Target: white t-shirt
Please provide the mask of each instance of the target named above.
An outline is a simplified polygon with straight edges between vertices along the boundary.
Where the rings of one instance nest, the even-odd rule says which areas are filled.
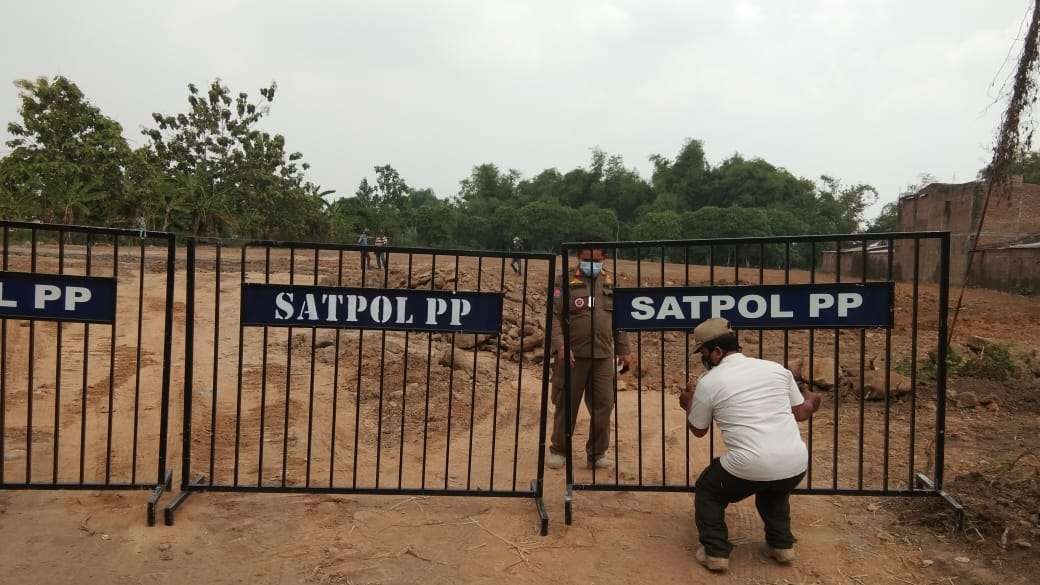
[[[791,408],[805,402],[791,372],[779,364],[734,353],[727,356],[698,381],[688,419],[691,425],[699,429],[707,429],[713,417],[721,432],[727,451],[719,460],[723,468],[734,476],[751,481],[771,481],[793,477],[807,470],[808,454]]]

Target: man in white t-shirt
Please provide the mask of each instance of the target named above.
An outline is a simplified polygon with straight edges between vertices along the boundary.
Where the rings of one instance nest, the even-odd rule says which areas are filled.
[[[794,561],[794,538],[790,530],[789,494],[801,481],[807,468],[808,456],[797,422],[808,419],[819,407],[821,397],[811,392],[801,393],[790,371],[774,362],[744,356],[740,351],[739,340],[725,319],[717,318],[705,321],[694,329],[695,348],[708,372],[699,379],[695,391],[688,389],[680,395],[680,404],[688,414],[688,427],[697,438],[706,435],[714,418],[728,451],[710,463],[695,483],[695,517],[701,545],[696,558],[711,571],[728,570],[728,559],[732,549],[725,522],[725,508],[754,494],[757,511],[765,524],[766,554],[782,564]]]

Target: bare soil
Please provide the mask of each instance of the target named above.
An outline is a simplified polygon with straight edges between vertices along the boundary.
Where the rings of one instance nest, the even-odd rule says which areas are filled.
[[[799,559],[792,567],[777,567],[760,556],[761,524],[750,501],[733,506],[728,515],[734,554],[729,575],[708,575],[692,558],[697,545],[689,493],[581,492],[575,495],[573,526],[563,524],[564,473],[547,469],[544,500],[552,518],[549,537],[539,537],[534,502],[521,499],[294,494],[208,493],[193,495],[178,513],[175,526],[144,526],[145,492],[0,491],[0,583],[455,583],[459,582],[596,583],[1032,583],[1038,568],[1038,384],[1029,367],[1009,383],[951,379],[953,393],[973,392],[988,404],[947,408],[946,488],[968,507],[968,528],[955,534],[942,500],[811,495],[792,498]],[[260,331],[246,330],[239,360],[237,288],[242,274],[237,253],[224,252],[218,308],[213,251],[201,248],[196,300],[191,473],[218,484],[251,483],[348,487],[446,485],[453,489],[526,488],[536,469],[542,368],[539,349],[520,340],[539,335],[548,274],[546,265],[529,265],[525,310],[523,279],[495,260],[456,262],[450,257],[412,257],[411,277],[433,272],[434,287],[484,290],[503,290],[516,335],[500,349],[486,343],[441,360],[452,344],[445,335],[341,332],[270,329],[266,361]],[[90,327],[87,391],[82,395],[84,326],[64,324],[60,349],[55,325],[35,324],[31,481],[51,482],[55,460],[60,481],[77,481],[81,464],[80,431],[86,420],[82,456],[85,481],[153,481],[156,468],[162,352],[162,251],[148,251],[143,295],[138,296],[139,259],[134,250],[121,250],[119,315],[114,344],[108,327]],[[812,487],[906,489],[915,470],[934,475],[935,389],[921,377],[915,391],[883,401],[860,400],[858,377],[861,363],[896,370],[914,362],[910,341],[917,336],[919,369],[937,342],[938,287],[922,282],[914,329],[911,284],[900,283],[889,359],[884,332],[855,333],[814,335],[815,355],[837,357],[841,381],[812,422]],[[618,472],[593,475],[579,465],[578,481],[681,484],[693,480],[722,442],[688,438],[675,398],[679,388],[701,371],[686,355],[684,335],[639,335],[642,376],[624,375],[618,397]],[[1036,299],[973,289],[957,328],[1003,341],[1024,353],[1038,346],[1040,306]],[[23,482],[27,463],[27,326],[10,321],[5,344],[4,481]],[[355,255],[322,254],[317,263],[303,252],[248,256],[245,280],[288,282],[291,261],[296,282],[363,284]],[[686,282],[759,282],[759,270],[695,266],[623,261],[616,267],[621,285],[673,285]],[[184,376],[185,270],[182,250],[177,265],[168,461],[179,484]],[[810,341],[805,333],[742,333],[746,353],[782,362],[806,355]],[[112,249],[98,246],[92,253],[92,274],[112,274]],[[408,259],[395,255],[387,285],[409,286]],[[63,262],[66,272],[83,274],[86,258],[70,249]],[[28,270],[27,247],[12,247],[9,269]],[[56,250],[43,245],[39,270],[56,269]],[[582,414],[574,441],[579,454],[588,420]],[[764,270],[763,282],[784,283],[783,271]],[[382,284],[382,272],[366,271],[364,285]],[[136,323],[139,306],[145,319],[139,344]],[[795,271],[790,282],[809,282],[809,273]],[[520,343],[530,348],[521,363],[515,350]]]

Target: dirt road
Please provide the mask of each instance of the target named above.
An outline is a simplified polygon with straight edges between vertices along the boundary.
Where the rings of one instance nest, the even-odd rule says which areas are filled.
[[[891,499],[803,496],[794,498],[793,513],[800,559],[793,567],[779,567],[759,556],[761,526],[751,502],[738,503],[727,515],[736,548],[728,576],[707,575],[693,560],[696,541],[690,494],[578,493],[573,526],[563,524],[563,473],[548,469],[545,480],[546,503],[552,519],[549,537],[538,537],[534,503],[525,500],[342,495],[204,494],[193,496],[181,510],[173,527],[143,525],[144,492],[0,492],[0,583],[491,583],[843,583],[863,585],[897,583],[1031,583],[1029,551],[994,552],[960,535],[950,535],[941,524],[910,525],[905,503]],[[331,355],[362,360],[361,374],[342,371],[344,387],[363,387],[359,432],[351,427],[356,410],[345,400],[341,431],[315,433],[313,448],[336,454],[334,436],[348,442],[355,431],[368,441],[381,421],[387,421],[385,473],[392,481],[398,463],[412,471],[422,452],[418,401],[407,402],[408,383],[424,369],[414,366],[406,379],[398,366],[380,368],[379,344],[366,342],[366,351],[344,338]],[[497,414],[478,364],[477,375],[451,381],[462,390],[444,389],[445,378],[435,377],[434,394],[457,398],[455,414],[435,420],[435,426],[453,421],[452,453],[466,453],[471,435],[478,451],[512,423],[517,413],[505,408]],[[688,372],[670,361],[666,373],[647,372],[641,394],[626,390],[619,398],[618,419],[631,421],[639,399],[653,407],[643,413],[646,426],[665,434],[647,434],[646,452],[655,452],[662,440],[683,441],[682,417],[674,403],[675,386]],[[980,291],[972,293],[964,322],[976,332],[1018,343],[1036,343],[1040,304],[1022,297]],[[537,456],[536,418],[541,368],[535,360],[522,368],[507,359],[511,374],[503,376],[501,404],[521,403],[517,479],[526,482]],[[975,434],[966,442],[960,429],[981,412],[953,410],[949,418],[954,437],[947,457],[948,478],[972,470],[989,439]],[[218,361],[234,364],[237,328],[221,326],[238,318],[233,296],[218,309],[202,298],[195,326],[222,340]],[[281,435],[285,400],[273,395],[267,405],[271,461],[277,462],[284,444],[292,474],[302,473],[303,441]],[[178,469],[183,345],[176,335],[170,467]],[[289,376],[292,429],[306,422],[307,361]],[[286,383],[285,352],[271,359],[269,372],[248,374],[262,362],[259,350],[250,344],[245,353],[247,380]],[[367,482],[375,477],[374,461],[344,453],[314,467],[315,475],[357,467]],[[217,373],[218,415],[235,406],[235,367],[222,367]],[[934,344],[935,287],[923,284],[921,345]],[[128,377],[116,373],[116,443],[129,424]],[[202,352],[194,364],[199,400],[211,401],[212,356]],[[227,478],[233,440],[224,421],[217,424],[218,477]],[[819,419],[817,474],[829,478],[827,437],[834,419]],[[643,359],[655,364],[662,349],[671,361],[681,341],[648,339]],[[424,367],[425,342],[404,351],[396,334],[389,337],[393,364],[405,355]],[[642,279],[642,285],[682,283],[687,276],[683,265],[667,265],[663,277]],[[47,477],[51,453],[45,426],[32,476]],[[329,362],[318,361],[316,404],[328,404]],[[631,437],[622,434],[619,458],[626,474],[637,457]],[[762,343],[764,356],[781,360],[784,339],[767,334]],[[208,451],[210,410],[201,410],[193,419],[204,432],[200,452]],[[708,458],[706,443],[692,442],[693,477]],[[10,393],[8,425],[17,425],[25,397]],[[892,347],[897,355],[908,349],[910,330],[897,326]],[[382,370],[388,390],[379,410],[370,391]],[[881,481],[876,452],[867,454],[865,482]],[[1032,410],[999,412],[1009,427],[1035,416]],[[184,327],[183,269],[177,274],[177,323]],[[880,429],[881,410],[868,404],[864,418],[872,433]],[[75,467],[78,450],[74,443],[61,449],[61,467]],[[8,475],[19,471],[25,454],[8,453],[4,463]],[[74,427],[83,411],[68,397],[69,414],[60,425]],[[144,355],[149,380],[155,375],[157,348],[148,346]],[[617,268],[622,281],[633,282],[635,265],[623,261]],[[92,429],[103,423],[108,413],[101,407],[89,409]],[[236,274],[227,273],[220,286],[231,296],[237,287]],[[53,407],[45,376],[37,407]],[[515,276],[499,273],[496,264],[486,278],[520,284]],[[55,357],[49,349],[34,357],[43,372]],[[468,470],[454,466],[446,471],[450,482],[461,481]],[[893,421],[906,418],[906,401],[894,401]],[[532,290],[544,290],[546,274],[530,274]],[[708,280],[707,268],[691,266],[691,281]],[[838,423],[853,425],[858,412],[842,409]],[[112,467],[122,474],[133,459],[120,454]],[[682,462],[668,461],[668,478],[684,473]],[[430,446],[430,460],[444,456],[444,440]],[[317,408],[317,426],[330,424],[328,409]],[[157,435],[150,422],[141,429],[143,444]],[[764,282],[783,282],[780,271],[764,271]],[[309,333],[293,351],[309,357]],[[807,347],[808,339],[791,339],[792,355]],[[868,353],[877,355],[880,339],[865,338]],[[92,454],[88,473],[98,473],[104,462]],[[343,283],[361,277],[351,265],[344,270]],[[133,345],[133,331],[117,339],[117,347]],[[321,261],[321,275],[335,268],[335,258]],[[107,370],[89,385],[105,390]],[[936,502],[924,512],[942,518],[943,508]],[[445,479],[439,465],[427,476],[432,482]],[[250,453],[263,441],[248,439],[241,450]],[[501,457],[508,461],[512,444],[500,441]],[[509,465],[495,474],[495,481],[509,481]],[[67,358],[62,367],[74,373],[82,364]],[[924,437],[932,432],[925,416],[918,431]],[[485,461],[477,459],[476,474],[486,477]],[[284,266],[277,262],[275,280],[286,278]],[[921,441],[919,460],[927,460],[927,441]],[[121,302],[119,310],[137,310],[134,301]],[[756,356],[757,336],[744,341]],[[904,439],[895,439],[893,450],[908,449]],[[849,447],[843,433],[839,445],[844,458]],[[258,465],[251,462],[242,474],[257,474]],[[281,470],[264,465],[265,479]],[[588,422],[582,415],[577,445]],[[156,388],[145,384],[144,402]],[[901,470],[892,481],[906,483]],[[412,270],[428,266],[421,259]],[[434,398],[434,412],[444,404]]]

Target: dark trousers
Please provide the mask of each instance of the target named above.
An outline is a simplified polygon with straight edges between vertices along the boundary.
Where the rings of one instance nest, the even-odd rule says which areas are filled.
[[[604,455],[609,447],[611,417],[614,407],[614,391],[613,380],[615,361],[611,358],[576,358],[575,363],[571,368],[570,414],[569,422],[572,434],[583,398],[590,413],[590,430],[586,446],[586,457],[590,463]],[[552,401],[555,407],[551,440],[551,450],[558,454],[566,454],[566,432],[568,421],[566,413],[563,363],[556,363],[552,381]]]
[[[802,480],[804,473],[785,479],[763,482],[746,480],[733,476],[721,466],[719,459],[715,458],[701,474],[695,483],[695,518],[700,541],[709,557],[728,558],[733,547],[728,538],[728,531],[725,521],[725,509],[729,504],[738,502],[754,494],[756,508],[765,526],[766,543],[771,547],[778,549],[791,549],[795,541],[790,529],[790,512],[789,499],[790,493]]]

